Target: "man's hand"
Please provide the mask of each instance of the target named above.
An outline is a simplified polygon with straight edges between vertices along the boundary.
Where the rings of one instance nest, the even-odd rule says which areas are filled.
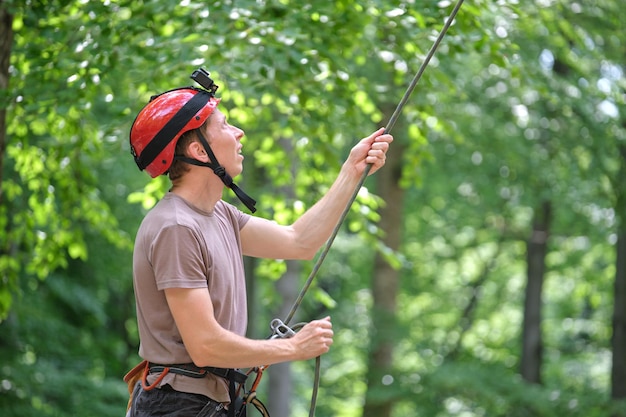
[[[380,128],[367,137],[363,139],[353,147],[343,168],[353,168],[360,177],[368,164],[373,165],[369,173],[370,174],[374,173],[385,164],[386,156],[390,144],[393,140],[393,136],[389,134],[384,134],[384,128]]]
[[[315,320],[308,323],[289,340],[293,342],[296,350],[297,360],[305,360],[317,357],[328,352],[329,349],[333,342],[333,332],[330,316],[320,320]]]

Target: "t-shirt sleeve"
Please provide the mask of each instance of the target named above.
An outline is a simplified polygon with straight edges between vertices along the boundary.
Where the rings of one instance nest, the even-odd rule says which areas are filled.
[[[240,231],[247,223],[250,219],[252,215],[245,213],[240,210],[235,206],[229,203],[222,201],[223,207],[225,209],[234,225],[238,225],[237,226]]]
[[[241,230],[247,223],[250,220],[251,216],[237,209],[236,208],[237,214],[237,221],[239,226],[239,230]]]
[[[207,269],[211,264],[211,260],[207,259],[209,255],[204,250],[195,233],[189,227],[178,225],[174,225],[163,228],[155,238],[151,246],[150,255],[150,261],[153,267],[157,289],[162,290],[169,288],[207,288]]]

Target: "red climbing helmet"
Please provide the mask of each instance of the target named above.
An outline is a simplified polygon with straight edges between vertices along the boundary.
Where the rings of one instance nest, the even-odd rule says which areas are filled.
[[[202,132],[198,131],[198,136],[211,162],[203,162],[180,155],[175,155],[176,143],[183,133],[201,127],[213,112],[221,100],[214,97],[218,87],[209,77],[209,73],[200,67],[190,77],[204,88],[187,87],[174,89],[152,97],[150,101],[140,112],[133,123],[130,133],[130,144],[131,152],[139,169],[145,170],[154,178],[167,172],[175,158],[186,163],[210,168],[236,195],[254,214],[256,201],[240,189],[223,167],[219,163]]]
[[[152,97],[150,101],[140,112],[133,123],[130,133],[130,142],[131,152],[140,170],[145,170],[154,178],[168,171],[173,161],[176,144],[181,135],[187,131],[201,127],[220,102],[214,95],[217,86],[209,79],[206,71],[200,74],[197,70],[191,78],[198,81],[195,77],[206,77],[210,82],[207,90],[190,87],[174,89]]]
[[[168,171],[173,161],[176,143],[182,134],[190,130],[198,128],[203,125],[220,101],[203,90],[188,87],[172,90],[161,94],[155,97],[140,111],[131,128],[130,137],[131,151],[139,168],[148,172],[154,178]]]

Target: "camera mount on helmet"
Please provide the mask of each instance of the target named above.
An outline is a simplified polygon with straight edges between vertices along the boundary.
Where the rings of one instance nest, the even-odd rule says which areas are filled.
[[[217,89],[219,88],[210,77],[210,73],[203,68],[199,68],[193,72],[190,78],[200,85],[212,95],[214,95]]]

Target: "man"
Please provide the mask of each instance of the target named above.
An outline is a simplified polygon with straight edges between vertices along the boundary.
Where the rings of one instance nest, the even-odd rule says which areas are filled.
[[[308,323],[290,339],[251,340],[245,337],[247,312],[245,284],[242,255],[278,259],[311,259],[329,237],[368,164],[372,165],[371,174],[383,166],[392,137],[379,129],[353,147],[337,178],[327,193],[292,225],[286,226],[246,214],[222,200],[224,186],[231,188],[245,205],[253,212],[255,201],[234,184],[233,179],[243,171],[242,143],[243,130],[229,124],[225,116],[217,107],[220,100],[213,95],[218,89],[202,68],[192,75],[205,89],[189,87],[171,90],[154,97],[139,113],[132,126],[130,136],[131,150],[140,169],[144,169],[153,177],[167,173],[172,183],[171,189],[145,217],[137,233],[133,259],[134,282],[140,343],[139,354],[145,361],[143,381],[134,386],[130,416],[218,416],[235,415],[238,411],[232,386],[237,382],[237,369],[314,358],[327,352],[334,339],[330,317]]]

